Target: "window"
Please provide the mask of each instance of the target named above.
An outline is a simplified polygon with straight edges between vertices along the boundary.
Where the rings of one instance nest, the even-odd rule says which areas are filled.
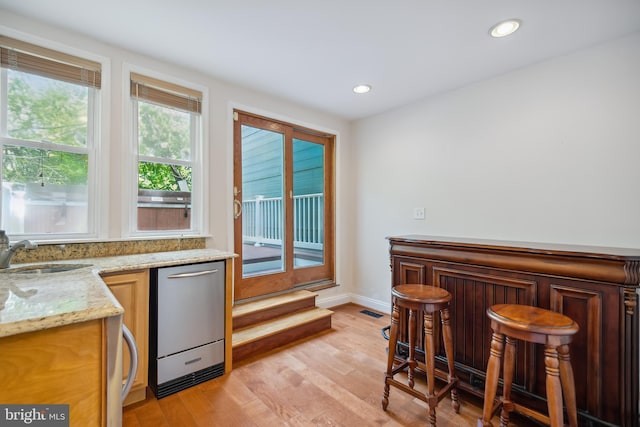
[[[131,72],[130,92],[133,104],[134,124],[134,138],[137,151],[137,200],[134,216],[135,232],[180,231],[198,231],[199,227],[199,198],[193,198],[199,184],[200,168],[197,154],[201,143],[200,119],[202,106],[202,92]]]
[[[95,196],[96,175],[95,156],[98,101],[101,83],[101,64],[0,35],[1,70],[0,87],[0,149],[2,196],[0,218],[0,227],[12,236],[38,238],[84,237],[95,234]]]

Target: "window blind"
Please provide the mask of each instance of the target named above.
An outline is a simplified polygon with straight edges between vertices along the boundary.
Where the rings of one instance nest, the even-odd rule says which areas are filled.
[[[135,98],[152,102],[185,111],[200,114],[202,109],[202,93],[199,91],[135,73],[131,73],[131,96]]]
[[[71,55],[0,35],[0,65],[5,68],[38,75],[98,89],[101,87],[101,67],[100,63]]]

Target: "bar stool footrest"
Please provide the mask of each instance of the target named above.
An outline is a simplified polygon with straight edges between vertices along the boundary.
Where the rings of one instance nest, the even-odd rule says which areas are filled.
[[[406,384],[397,380],[391,378],[387,378],[386,383],[399,389],[428,404],[428,398],[425,394],[418,390],[411,388]]]
[[[438,402],[444,398],[449,393],[451,389],[456,387],[458,382],[458,381],[457,377],[455,379],[451,381],[446,383],[439,391],[435,393],[435,397],[436,397]]]
[[[420,391],[410,387],[406,384],[393,378],[386,378],[386,384],[393,386],[401,390],[426,403],[431,407],[435,407],[437,403],[447,396],[451,389],[457,385],[458,380],[456,379],[446,384],[432,396],[430,396]]]
[[[550,418],[544,414],[533,410],[529,408],[516,403],[511,402],[515,411],[532,418],[547,425],[550,425]]]
[[[400,372],[407,368],[409,366],[409,362],[405,362],[400,365],[392,369],[392,376],[395,375]]]
[[[436,367],[435,369],[434,367],[434,375],[437,379],[442,381],[446,383],[450,382],[448,381],[449,373],[446,371]],[[426,375],[427,369],[426,365],[422,362],[418,361],[417,362],[416,370],[417,370]],[[457,382],[457,377],[456,380]]]

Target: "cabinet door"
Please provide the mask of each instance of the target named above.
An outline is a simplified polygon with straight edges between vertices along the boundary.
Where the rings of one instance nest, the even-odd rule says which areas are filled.
[[[0,403],[5,404],[69,404],[70,426],[99,427],[107,425],[106,382],[107,382],[106,361],[107,354],[104,319],[95,320],[0,338]],[[12,425],[29,425],[26,423],[8,421]],[[32,425],[42,424],[35,421]]]
[[[615,410],[616,404],[625,398],[617,381],[603,381],[617,377],[621,369],[619,354],[623,354],[621,334],[608,325],[617,325],[624,314],[618,288],[604,284],[582,282],[578,288],[575,282],[552,278],[548,291],[548,297],[545,293],[541,298],[548,299],[551,310],[565,314],[577,322],[580,328],[569,347],[574,378],[578,408],[599,418],[610,420],[616,419],[619,415]],[[544,369],[543,349],[539,348],[538,370]],[[542,391],[545,385],[541,378],[537,388]]]
[[[398,258],[397,260],[397,264],[394,269],[396,276],[393,281],[393,285],[402,284],[432,284],[427,282],[427,267],[426,263],[415,260]]]
[[[147,270],[136,272],[130,272],[122,274],[107,275],[102,277],[109,288],[124,309],[123,322],[132,333],[136,341],[138,353],[138,369],[130,392],[123,405],[126,405],[146,399],[146,388],[148,384],[148,318],[149,296],[149,274]],[[126,344],[123,348],[123,382],[126,378],[130,364],[130,355]]]

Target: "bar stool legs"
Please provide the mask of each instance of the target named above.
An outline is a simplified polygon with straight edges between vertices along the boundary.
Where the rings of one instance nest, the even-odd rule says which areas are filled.
[[[501,425],[508,426],[509,420],[509,412],[513,410],[513,405],[511,401],[511,391],[514,371],[515,359],[515,340],[507,336],[505,339],[505,356],[503,378],[504,378],[503,393],[503,406],[501,414]]]
[[[442,329],[445,352],[447,356],[448,372],[448,383],[458,382],[455,376],[453,340],[453,336],[450,321],[450,316],[449,309],[446,308],[440,311],[441,315]],[[459,404],[457,388],[452,386],[450,394],[452,405],[452,409],[454,409],[455,413],[459,413],[460,404]]]
[[[562,388],[568,415],[570,426],[578,426],[577,417],[577,407],[574,383],[574,377],[569,354],[569,346],[565,344],[558,347],[559,365]]]
[[[397,343],[397,335],[399,316],[399,308],[394,303],[392,311],[391,324],[389,340],[389,354],[387,362],[387,367],[385,377],[385,382],[382,403],[382,408],[386,411],[389,401],[390,384],[388,380],[393,378],[393,366],[395,350]]]
[[[460,407],[456,386],[458,381],[455,375],[453,345],[453,338],[448,307],[451,296],[446,290],[424,285],[397,285],[392,291],[393,306],[389,340],[389,349],[382,402],[383,411],[387,409],[389,402],[389,394],[391,385],[427,403],[429,410],[429,426],[436,426],[436,407],[439,401],[450,391],[452,407],[457,414]],[[435,354],[433,314],[437,309],[440,313],[441,317],[443,338],[448,367],[447,382],[436,394],[435,387]],[[409,310],[408,323],[409,354],[407,359],[394,369],[395,352],[398,338],[398,326],[400,314],[400,306]],[[415,351],[418,320],[418,310],[425,312],[422,321],[425,335],[425,361],[424,368],[415,358]],[[426,373],[427,381],[427,394],[423,393],[415,389],[415,371],[417,367],[423,368]],[[407,384],[394,379],[394,375],[407,367]]]
[[[435,360],[434,342],[433,331],[433,314],[424,312],[424,319],[425,343],[425,358],[427,382],[427,401],[429,409],[429,425],[434,426],[436,425],[436,417],[435,408],[438,402],[434,392],[435,392],[434,382],[435,382],[434,366]]]
[[[490,421],[493,410],[493,404],[496,395],[501,362],[504,344],[504,335],[499,333],[493,332],[490,348],[490,357],[487,365],[485,386],[485,390],[483,410],[482,420],[478,422],[478,425],[484,427],[493,427]],[[501,425],[504,425],[504,416],[508,424],[508,411],[507,414],[501,414]],[[505,397],[507,392],[510,394],[510,382],[509,386],[505,386]],[[513,370],[510,371],[512,376]]]
[[[408,324],[409,342],[408,370],[407,375],[409,388],[414,388],[414,372],[417,365],[415,358],[415,345],[410,344],[415,344],[416,340],[416,335],[417,323],[416,314],[415,310],[409,310]]]
[[[559,369],[559,363],[557,349],[553,346],[546,346],[545,351],[545,361],[546,383],[549,416],[551,424],[555,426],[563,426],[562,401],[562,396]]]
[[[545,345],[544,354],[548,416],[527,408],[527,414],[554,427],[563,426],[563,393],[565,397],[570,427],[577,427],[577,412],[573,372],[571,366],[568,346],[573,336],[578,330],[578,326],[573,320],[559,313],[530,306],[500,304],[490,307],[487,312],[493,330],[489,360],[487,365],[483,411],[482,419],[478,420],[477,425],[484,427],[492,426],[490,420],[495,408],[494,406],[502,356],[504,350],[503,387],[503,395],[501,400],[500,427],[508,426],[510,413],[514,410],[525,410],[525,408],[511,401],[511,392],[514,372],[516,348],[515,344],[518,339]]]

